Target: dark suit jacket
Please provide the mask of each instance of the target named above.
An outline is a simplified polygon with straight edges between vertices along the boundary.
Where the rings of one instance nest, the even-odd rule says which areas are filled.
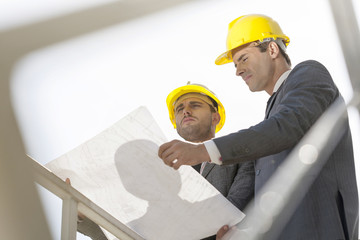
[[[220,166],[215,164],[208,163],[207,162],[202,174],[214,187],[240,210],[244,210],[245,207],[254,196],[254,184],[255,180],[254,165],[254,161],[250,161],[238,164],[233,164],[224,166]]]
[[[339,92],[326,68],[316,61],[306,61],[299,64],[293,69],[284,83],[270,100],[264,121],[250,128],[214,140],[221,154],[224,164],[231,164],[255,159],[255,200],[256,193],[267,181],[285,159],[294,147],[326,109],[340,96]],[[358,240],[358,195],[356,182],[353,149],[349,124],[347,123],[343,128],[343,135],[326,163],[280,235],[277,239],[291,240],[296,239],[318,240],[341,239]],[[266,240],[272,239],[271,230]]]

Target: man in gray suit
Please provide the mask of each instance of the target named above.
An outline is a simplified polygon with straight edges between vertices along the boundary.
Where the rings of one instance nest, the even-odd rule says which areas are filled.
[[[265,91],[271,96],[267,105],[265,119],[256,125],[222,137],[216,138],[202,144],[194,145],[176,140],[163,144],[159,149],[159,156],[163,159],[164,163],[176,169],[183,165],[195,165],[205,161],[223,165],[249,161],[255,161],[255,200],[257,200],[257,192],[271,177],[293,149],[316,121],[335,100],[342,98],[329,73],[323,65],[313,60],[303,62],[291,69],[291,63],[286,51],[289,40],[275,20],[263,15],[246,15],[233,20],[229,25],[227,41],[227,51],[219,56],[215,61],[217,65],[234,62],[237,76],[241,76],[251,91]],[[346,120],[340,138],[326,162],[281,232],[277,236],[270,228],[264,239],[298,240],[358,239],[358,194],[356,181],[352,141],[349,125]],[[226,231],[226,226],[218,231],[218,240]],[[308,180],[314,176],[307,176]]]
[[[195,143],[201,143],[215,137],[215,133],[219,131],[223,126],[225,122],[225,111],[223,106],[215,94],[203,85],[195,84],[190,84],[174,89],[168,96],[166,100],[170,118],[179,135],[186,140]],[[249,162],[233,164],[225,166],[221,166],[211,163],[204,163],[201,165],[200,172],[215,188],[239,209],[243,210],[249,201],[253,198],[255,176],[253,160]]]
[[[171,121],[181,137],[186,140],[195,143],[200,143],[212,139],[225,123],[225,111],[222,104],[213,92],[202,85],[194,84],[188,84],[172,91],[167,98],[167,104]],[[214,187],[239,209],[242,211],[254,196],[254,183],[255,179],[254,164],[252,160],[248,162],[228,165],[223,167],[212,163],[204,163],[199,171]],[[78,231],[94,240],[106,240],[106,237],[98,225],[80,213],[79,212],[77,229]],[[215,236],[211,236],[205,239],[210,240],[215,239]],[[66,182],[70,184],[70,180],[66,178]]]

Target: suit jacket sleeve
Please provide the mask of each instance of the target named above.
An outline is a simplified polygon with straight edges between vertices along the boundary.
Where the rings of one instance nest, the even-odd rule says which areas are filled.
[[[269,117],[258,124],[249,128],[221,137],[213,139],[219,150],[222,157],[223,164],[229,164],[258,159],[258,158],[278,153],[286,149],[294,147],[314,123],[339,95],[339,93],[329,73],[324,66],[315,61],[306,61],[296,66],[289,75],[287,79],[278,91],[273,108]]]

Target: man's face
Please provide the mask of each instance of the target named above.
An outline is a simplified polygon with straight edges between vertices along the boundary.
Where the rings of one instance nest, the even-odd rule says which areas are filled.
[[[215,134],[215,128],[220,118],[218,112],[212,112],[210,107],[207,103],[200,99],[195,97],[192,97],[182,100],[175,105],[175,115],[177,130],[178,134],[183,138],[188,141],[195,142],[200,142],[211,139]]]
[[[261,91],[265,90],[266,92],[271,93],[274,86],[273,78],[275,69],[274,61],[269,53],[269,47],[266,52],[260,52],[260,48],[256,47],[257,43],[250,43],[249,45],[233,50],[233,61],[235,65],[236,69],[236,75],[241,76],[252,92]]]

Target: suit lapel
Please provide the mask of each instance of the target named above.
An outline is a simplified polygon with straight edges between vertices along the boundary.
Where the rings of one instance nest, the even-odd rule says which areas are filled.
[[[202,175],[205,179],[214,167],[216,165],[214,164],[209,164],[207,162],[202,173]]]
[[[277,91],[272,94],[267,103],[267,105],[265,114],[265,118],[266,120],[269,116],[269,114],[273,106],[275,101],[278,94],[282,88],[286,80],[286,79],[281,83],[280,87],[277,90]]]
[[[265,115],[265,119],[267,119],[269,115],[271,109],[275,101],[278,91],[274,93],[273,93],[271,97],[269,99],[267,103],[267,105]]]

